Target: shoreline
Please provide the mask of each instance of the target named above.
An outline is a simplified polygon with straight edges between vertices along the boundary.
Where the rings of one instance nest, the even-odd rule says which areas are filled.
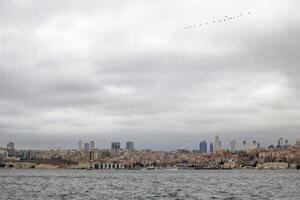
[[[17,168],[0,168],[0,171],[20,171],[24,170],[29,171],[58,171],[62,170],[71,171],[298,171],[299,169],[288,168],[286,169],[272,169],[266,168],[262,169],[254,168],[235,168],[229,169],[231,168],[225,169],[227,168],[221,169],[216,169],[212,168],[208,169],[170,169],[166,168],[156,169],[148,169],[144,168],[140,169],[81,169],[63,168],[49,169],[45,169],[39,168],[41,169],[29,168],[23,168],[25,169]]]

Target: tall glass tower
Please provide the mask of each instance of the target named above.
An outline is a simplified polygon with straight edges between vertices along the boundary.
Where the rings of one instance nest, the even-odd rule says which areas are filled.
[[[207,142],[204,140],[200,142],[199,147],[200,153],[207,153]]]

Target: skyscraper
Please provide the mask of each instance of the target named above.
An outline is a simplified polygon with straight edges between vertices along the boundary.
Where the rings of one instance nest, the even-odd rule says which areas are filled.
[[[126,144],[126,149],[131,151],[134,150],[134,142],[130,141],[129,140]]]
[[[90,141],[90,148],[91,150],[95,148],[95,142],[94,141]]]
[[[210,146],[210,153],[213,153],[214,148],[213,147],[213,143],[211,141]]]
[[[218,152],[221,151],[221,142],[218,135],[215,137],[214,146],[214,152]]]
[[[252,143],[252,150],[259,148],[258,147],[258,143],[254,140]]]
[[[248,146],[246,141],[243,141],[242,145],[243,147],[243,151],[248,152]]]
[[[78,144],[78,150],[83,150],[83,141],[79,141]]]
[[[279,138],[278,141],[276,148],[277,147],[278,148],[282,148],[284,145],[284,139],[283,138]]]
[[[88,143],[84,143],[84,150],[86,151],[90,149],[90,144]]]
[[[7,148],[10,149],[14,149],[14,142],[10,141],[7,145]]]
[[[232,152],[236,151],[236,141],[234,138],[230,143],[230,149]]]
[[[285,139],[285,144],[286,148],[288,145],[288,141],[289,140]]]
[[[207,153],[207,142],[204,140],[200,142],[199,147],[200,153]]]
[[[111,145],[111,152],[112,156],[116,156],[119,152],[120,148],[120,142],[112,142]]]

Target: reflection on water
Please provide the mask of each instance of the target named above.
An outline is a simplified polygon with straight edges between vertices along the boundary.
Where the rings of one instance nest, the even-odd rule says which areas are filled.
[[[42,200],[51,199],[297,199],[300,195],[300,172],[295,170],[282,170],[274,171],[252,170],[209,171],[204,170],[196,171],[93,171],[77,170],[79,171],[65,170],[44,171],[40,170],[0,170],[0,199],[44,199]]]

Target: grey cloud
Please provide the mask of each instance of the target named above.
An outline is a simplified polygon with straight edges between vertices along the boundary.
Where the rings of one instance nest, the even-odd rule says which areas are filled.
[[[299,62],[300,42],[297,36],[300,28],[299,15],[295,8],[296,1],[277,2],[252,2],[232,0],[227,4],[206,1],[187,3],[173,2],[171,8],[168,1],[156,2],[135,1],[130,3],[103,1],[86,2],[82,1],[29,1],[25,3],[20,1],[0,2],[0,107],[0,131],[1,143],[14,138],[21,146],[38,148],[38,144],[31,144],[31,137],[35,138],[34,143],[40,142],[42,147],[48,147],[60,140],[59,145],[69,147],[68,138],[73,145],[76,140],[92,137],[99,141],[135,139],[142,148],[164,148],[168,149],[193,146],[195,141],[203,139],[211,140],[214,135],[219,134],[226,142],[234,137],[240,139],[245,138],[258,140],[266,144],[280,136],[295,140],[299,135],[300,124],[295,120],[299,118]],[[251,16],[229,23],[190,31],[184,30],[184,25],[238,12],[245,8],[244,4],[253,9]]]

